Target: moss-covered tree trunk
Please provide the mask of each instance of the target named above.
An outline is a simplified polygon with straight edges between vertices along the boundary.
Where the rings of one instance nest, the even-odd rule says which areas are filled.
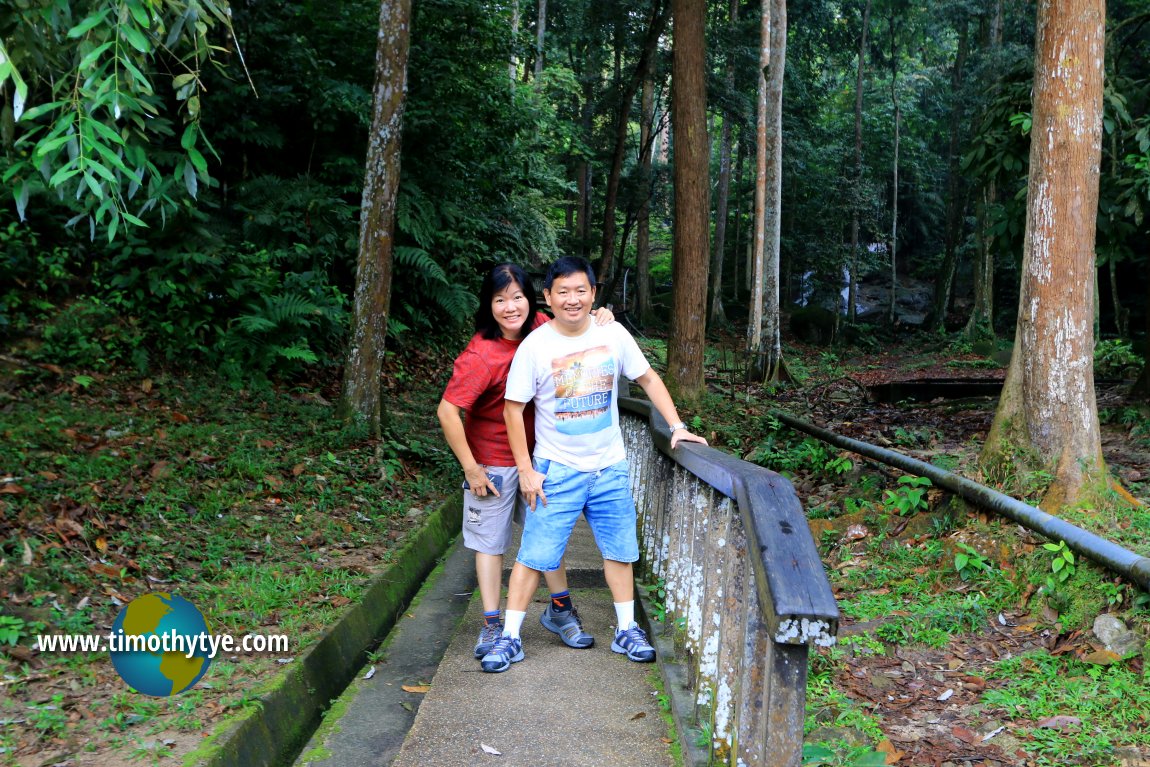
[[[863,178],[863,148],[862,133],[863,95],[865,80],[865,68],[871,0],[866,0],[861,21],[860,39],[856,77],[854,114],[854,172],[854,190],[851,202],[852,209],[851,238],[849,265],[847,315],[848,321],[855,322],[857,317],[858,253],[860,235],[861,201],[860,197]]]
[[[600,253],[601,257],[597,279],[601,286],[612,279],[615,268],[616,238],[616,212],[618,196],[630,133],[632,106],[635,94],[646,79],[657,53],[657,45],[665,27],[670,8],[664,5],[663,0],[653,0],[651,11],[651,20],[640,56],[633,74],[623,86],[619,99],[615,125],[615,141],[610,171],[608,175],[604,205],[604,220]],[[599,301],[604,304],[612,299],[608,291],[601,291]],[[617,62],[621,61],[621,41],[617,50]]]
[[[1093,375],[1093,307],[1096,277],[1094,247],[1099,182],[1105,13],[1103,0],[1039,0],[1038,11],[1033,113],[1026,225],[1019,307],[1013,356],[996,415],[981,458],[991,476],[1022,470],[1049,471],[1052,478],[1041,504],[1051,513],[1064,506],[1088,501],[1105,486],[1106,474],[1102,456]]]
[[[705,322],[709,259],[709,145],[706,120],[705,0],[673,0],[672,130],[674,143],[673,160],[674,205],[673,214],[673,309],[670,338],[668,344],[667,385],[676,398],[689,402],[698,399],[704,391]]]
[[[381,0],[376,58],[376,79],[373,98],[373,119],[368,144],[364,187],[361,202],[359,249],[350,344],[345,365],[339,416],[346,420],[356,418],[368,421],[375,435],[379,435],[382,409],[380,377],[385,346],[392,280],[396,200],[400,176],[401,132],[407,85],[407,71],[411,10],[411,0]]]
[[[710,270],[710,296],[709,327],[713,328],[726,325],[727,321],[722,301],[722,285],[730,187],[732,172],[732,124],[736,116],[731,109],[724,109],[719,149],[719,172],[716,199],[713,249]],[[728,50],[724,82],[729,93],[735,92],[735,76],[736,50]],[[738,31],[739,0],[729,0],[729,19],[730,33],[733,39]]]
[[[770,0],[760,0],[760,61],[757,92],[756,125],[756,164],[754,194],[753,232],[748,262],[750,299],[747,330],[748,342],[748,378],[753,381],[762,381],[765,374],[765,367],[761,353],[763,346],[764,274],[767,221],[766,217],[768,172],[767,135],[768,107],[768,83],[767,78],[771,57]]]
[[[762,380],[777,381],[784,376],[781,343],[780,283],[781,265],[783,108],[783,95],[787,32],[787,17],[786,0],[770,0],[770,64],[767,82],[766,147],[767,162],[765,192],[765,238],[763,262],[763,316],[762,353],[755,360],[763,363]]]
[[[650,265],[650,214],[652,159],[654,139],[654,78],[649,72],[644,81],[641,100],[641,129],[640,176],[642,183],[642,201],[639,208],[637,222],[636,257],[636,309],[639,323],[644,326],[650,323],[652,319]]]

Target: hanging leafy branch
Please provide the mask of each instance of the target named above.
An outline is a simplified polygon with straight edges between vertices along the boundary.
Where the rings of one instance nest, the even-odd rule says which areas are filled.
[[[18,215],[23,219],[32,196],[47,192],[77,211],[70,226],[86,219],[93,239],[98,228],[112,240],[122,225],[146,226],[147,215],[158,213],[163,222],[188,197],[197,198],[200,185],[212,184],[205,152],[215,153],[200,127],[203,68],[231,51],[211,43],[210,34],[221,27],[232,41],[231,14],[226,0],[34,0],[18,3],[3,25],[0,47],[0,135],[3,139],[2,181],[12,190]]]

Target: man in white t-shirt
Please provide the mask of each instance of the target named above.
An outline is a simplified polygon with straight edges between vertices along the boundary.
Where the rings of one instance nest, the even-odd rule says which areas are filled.
[[[671,448],[684,441],[706,444],[705,439],[691,433],[679,417],[669,392],[621,323],[598,327],[589,319],[595,296],[594,274],[587,260],[564,256],[549,267],[543,292],[555,318],[529,335],[517,349],[507,380],[504,414],[511,448],[518,468],[520,488],[531,510],[525,521],[520,549],[510,578],[504,632],[480,663],[485,672],[502,672],[524,657],[520,632],[529,602],[538,585],[540,573],[558,569],[577,516],[584,514],[604,558],[604,573],[615,604],[617,627],[610,649],[638,662],[653,662],[656,652],[634,619],[633,563],[639,558],[636,518],[618,412],[618,383],[620,374],[638,383],[672,429]],[[533,464],[528,450],[523,417],[525,404],[534,401],[536,442]],[[555,632],[545,614],[540,618],[544,626]]]

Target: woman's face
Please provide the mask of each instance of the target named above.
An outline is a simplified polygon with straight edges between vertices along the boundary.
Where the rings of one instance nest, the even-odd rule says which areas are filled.
[[[492,298],[491,307],[492,315],[499,326],[504,338],[513,339],[521,337],[521,330],[531,314],[532,309],[518,284],[514,281],[502,290],[495,293]]]

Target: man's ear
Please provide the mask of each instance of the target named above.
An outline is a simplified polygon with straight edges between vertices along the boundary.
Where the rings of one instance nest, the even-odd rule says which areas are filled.
[[[551,292],[549,288],[544,288],[542,292],[543,294],[545,304],[550,308],[551,301],[550,294]]]

